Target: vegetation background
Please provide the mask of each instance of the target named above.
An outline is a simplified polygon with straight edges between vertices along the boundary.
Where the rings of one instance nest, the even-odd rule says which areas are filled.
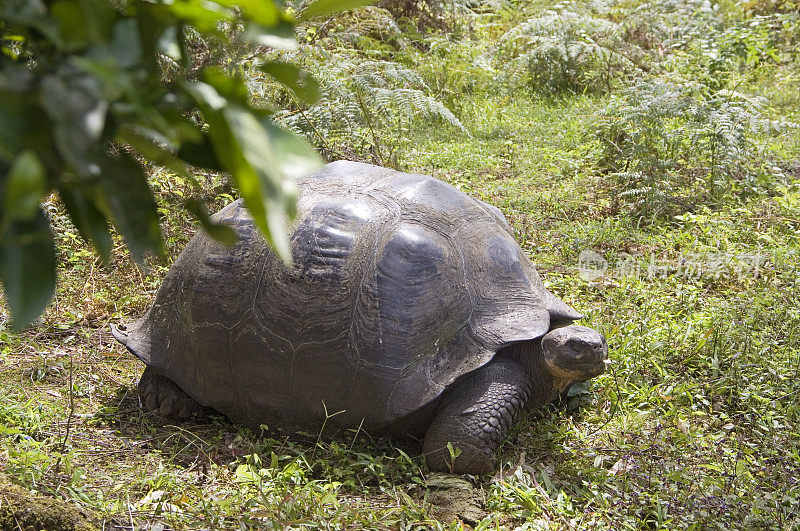
[[[316,434],[250,433],[220,418],[176,425],[140,410],[134,389],[142,366],[111,340],[107,325],[140,315],[150,301],[170,260],[150,258],[137,267],[115,232],[108,265],[103,265],[70,222],[62,203],[52,195],[43,204],[57,243],[58,287],[45,315],[22,333],[0,330],[0,448],[5,508],[15,499],[62,500],[98,527],[160,529],[380,528],[513,529],[800,528],[800,313],[799,232],[800,226],[800,20],[793,1],[535,2],[457,0],[386,2],[297,25],[297,49],[198,46],[193,59],[241,76],[248,89],[248,105],[270,107],[277,122],[308,139],[329,160],[348,158],[434,175],[501,208],[552,291],[589,316],[584,321],[607,335],[615,368],[560,402],[523,418],[504,444],[499,471],[492,477],[452,477],[427,473],[417,447],[353,432],[329,440]],[[167,257],[175,258],[197,224],[181,206],[197,194],[217,208],[239,196],[229,177],[211,171],[189,177],[149,164],[146,178],[154,194]],[[258,67],[265,60],[287,61],[305,68],[319,80],[320,98],[309,104]],[[3,525],[24,527],[17,514],[0,513]],[[602,268],[586,269],[587,256]]]

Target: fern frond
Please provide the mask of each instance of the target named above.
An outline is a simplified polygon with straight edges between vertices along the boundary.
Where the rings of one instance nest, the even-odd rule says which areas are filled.
[[[530,18],[511,29],[500,39],[496,55],[504,64],[513,86],[522,82],[536,89],[548,91],[599,89],[610,86],[610,73],[614,72],[619,75],[636,69],[635,63],[627,57],[633,53],[620,53],[631,46],[623,40],[623,26],[568,3],[556,5],[539,16]]]
[[[611,102],[601,117],[596,131],[605,147],[605,164],[612,170],[626,169],[609,174],[621,187],[620,198],[631,198],[646,194],[646,200],[634,200],[633,205],[639,210],[653,213],[656,204],[660,212],[668,210],[667,205],[692,200],[717,200],[738,191],[756,192],[774,184],[774,180],[762,178],[766,163],[763,138],[789,125],[770,118],[764,98],[728,90],[712,91],[707,85],[683,78],[670,79],[662,77],[637,83]]]

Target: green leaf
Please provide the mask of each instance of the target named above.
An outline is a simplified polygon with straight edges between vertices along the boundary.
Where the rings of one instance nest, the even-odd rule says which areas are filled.
[[[92,42],[102,43],[108,41],[113,23],[116,17],[116,13],[107,2],[100,0],[58,0],[51,5],[50,14],[57,20],[63,44],[66,48],[76,50]]]
[[[113,245],[113,241],[110,233],[107,219],[94,202],[94,192],[77,189],[62,188],[59,193],[60,197],[71,220],[78,230],[82,238],[93,245],[104,262],[109,262]]]
[[[203,134],[199,142],[184,142],[178,151],[177,156],[187,163],[196,167],[208,169],[215,171],[224,171],[223,166],[215,154],[212,142],[207,134]]]
[[[0,157],[8,161],[14,158],[19,150],[24,148],[24,139],[29,133],[30,123],[27,119],[29,114],[29,106],[25,105],[27,103],[26,99],[15,94],[0,92],[0,123],[4,124],[0,128]]]
[[[291,181],[287,179],[287,172],[295,172],[304,167],[303,161],[309,162],[306,166],[318,164],[316,156],[303,151],[286,139],[287,133],[276,129],[268,129],[251,109],[227,100],[208,83],[188,83],[183,86],[196,100],[209,126],[209,136],[217,156],[226,170],[230,171],[257,227],[282,259],[288,263],[291,258],[285,218],[293,211],[296,197]],[[276,141],[295,150],[290,163],[282,163]]]
[[[85,24],[83,13],[79,2],[67,0],[61,0],[56,2],[51,6],[50,11],[51,15],[57,20],[62,41],[68,48],[75,49],[85,46],[88,42],[87,24]]]
[[[0,90],[0,145],[0,157],[10,163],[23,150],[30,149],[38,154],[40,158],[45,164],[54,157],[52,141],[52,125],[44,111],[28,96]]]
[[[153,100],[164,100],[164,88],[159,81],[153,85],[150,78],[143,81],[112,62],[80,56],[71,56],[70,66],[85,71],[94,82],[97,89],[102,89],[101,103],[107,106],[109,101],[124,100],[115,103],[115,113],[117,120],[134,122],[140,125],[157,130],[168,136],[171,141],[185,131],[186,119],[174,120],[167,116],[171,105],[177,104],[173,102],[161,106],[166,108],[163,112],[153,104]]]
[[[282,19],[282,14],[273,0],[216,0],[217,3],[227,7],[236,7],[240,8],[245,17],[261,25],[269,27],[277,25]]]
[[[305,7],[298,15],[297,20],[300,22],[306,21],[312,18],[329,15],[334,13],[372,4],[375,0],[316,0]]]
[[[130,68],[138,63],[142,55],[142,49],[139,34],[138,25],[138,21],[134,19],[125,19],[117,22],[114,26],[111,40],[108,48],[111,55],[119,66],[125,68]]]
[[[241,39],[254,45],[261,46],[266,46],[278,49],[293,50],[297,48],[297,43],[295,39],[294,26],[287,22],[282,22],[273,27],[265,27],[251,22],[245,24],[245,29],[241,35]]]
[[[47,184],[45,170],[37,155],[32,150],[25,150],[15,159],[8,173],[4,188],[3,201],[3,226],[12,219],[29,220],[33,218],[39,210],[39,205],[46,192]]]
[[[319,83],[307,72],[294,65],[288,63],[276,61],[271,61],[261,65],[260,70],[274,78],[288,89],[292,91],[298,99],[305,103],[310,105],[316,102],[319,98],[321,94]]]
[[[204,230],[213,238],[228,246],[234,245],[238,238],[236,232],[229,226],[223,223],[219,223],[212,220],[207,211],[203,202],[193,198],[186,201],[185,206],[200,222]]]
[[[285,173],[280,161],[281,157],[273,141],[274,137],[270,133],[252,114],[243,109],[232,106],[224,109],[223,114],[230,130],[233,141],[252,170],[235,173],[233,175],[248,208],[265,237],[271,242],[279,256],[288,264],[291,260],[290,248],[285,218],[296,209],[296,192],[293,184]]]
[[[108,102],[101,96],[99,84],[94,77],[77,71],[73,67],[65,66],[56,73],[45,76],[41,84],[40,103],[55,124],[54,134],[56,145],[61,155],[82,177],[97,176],[99,168],[96,162],[102,151],[99,141],[105,124]]]
[[[275,152],[280,154],[278,161],[279,171],[285,178],[293,181],[309,174],[321,166],[322,162],[315,150],[302,138],[277,126],[268,119],[262,119],[262,123],[273,144]]]
[[[44,311],[54,291],[56,282],[56,264],[55,247],[47,219],[42,211],[38,210],[30,220],[13,220],[0,236],[0,276],[8,305],[12,315],[13,327],[19,330],[29,325]]]
[[[226,104],[226,100],[247,106],[249,101],[249,93],[246,86],[241,77],[237,74],[230,76],[226,72],[219,68],[208,68],[203,71],[203,80],[218,93],[219,99],[215,98],[211,93],[207,93],[205,100],[210,105],[220,108]],[[200,90],[205,91],[205,87],[199,86]]]
[[[218,145],[224,142],[235,155],[231,159],[232,163],[229,168],[240,192],[257,226],[265,237],[273,246],[280,257],[288,263],[291,259],[289,244],[284,218],[286,211],[286,198],[283,193],[283,178],[280,174],[274,160],[275,155],[267,134],[255,117],[244,109],[231,105],[220,111],[220,129],[225,129],[224,139],[220,137],[221,142],[214,142]],[[215,137],[212,126],[211,138],[213,142]],[[218,156],[222,157],[219,149],[217,149]]]
[[[183,54],[183,49],[181,41],[181,32],[178,27],[179,22],[166,5],[147,3],[142,2],[137,7],[138,29],[140,33],[140,39],[143,59],[149,62],[147,66],[148,74],[155,80],[154,73],[160,75],[161,69],[159,65],[158,54],[162,53],[180,63],[187,59]]]
[[[117,158],[106,157],[101,162],[101,173],[102,177],[99,181],[102,201],[101,205],[124,238],[133,258],[137,263],[142,264],[145,252],[153,252],[159,255],[164,254],[156,202],[149,187],[142,167],[126,152],[121,152]]]
[[[47,7],[42,0],[5,0],[0,3],[0,18],[4,23],[9,25],[10,29],[16,30],[18,26],[27,29],[34,29],[41,34],[54,45],[59,46],[62,44],[59,30],[57,22],[53,17],[48,16]]]
[[[187,168],[185,162],[179,158],[171,151],[162,147],[165,142],[163,136],[151,130],[125,125],[118,130],[115,139],[132,147],[149,161],[164,167],[184,178],[194,181],[194,176]]]
[[[217,29],[219,23],[225,21],[233,21],[235,17],[232,11],[216,3],[202,0],[180,0],[163,6],[170,11],[178,18],[187,22],[198,30],[203,33],[210,33],[223,36]]]

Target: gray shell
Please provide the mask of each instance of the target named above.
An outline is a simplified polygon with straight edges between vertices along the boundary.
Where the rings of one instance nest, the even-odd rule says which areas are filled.
[[[432,177],[402,173],[376,166],[342,161],[330,164],[298,182],[301,193],[291,237],[294,265],[287,269],[261,238],[239,200],[216,213],[214,220],[229,223],[240,236],[237,245],[228,248],[199,232],[176,260],[144,317],[114,333],[132,353],[173,381],[197,401],[213,407],[237,421],[253,425],[276,422],[288,426],[318,424],[328,414],[340,413],[328,421],[340,425],[378,429],[432,402],[458,377],[487,363],[500,347],[545,335],[552,323],[576,320],[582,316],[545,289],[536,270],[516,242],[502,212]]]

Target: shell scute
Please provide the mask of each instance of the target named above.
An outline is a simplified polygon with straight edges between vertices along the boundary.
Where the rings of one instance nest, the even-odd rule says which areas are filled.
[[[399,369],[415,363],[415,358],[426,358],[435,354],[438,344],[446,345],[467,321],[469,313],[468,301],[459,288],[459,283],[463,284],[459,258],[445,236],[422,227],[409,224],[400,224],[391,235],[383,248],[375,270],[376,303],[378,314],[380,359],[392,360],[391,365]]]
[[[300,275],[316,280],[332,282],[341,281],[343,273],[347,266],[354,248],[358,240],[367,229],[372,213],[371,207],[365,202],[328,201],[317,203],[295,228],[292,235],[292,246],[294,267],[300,269]]]

